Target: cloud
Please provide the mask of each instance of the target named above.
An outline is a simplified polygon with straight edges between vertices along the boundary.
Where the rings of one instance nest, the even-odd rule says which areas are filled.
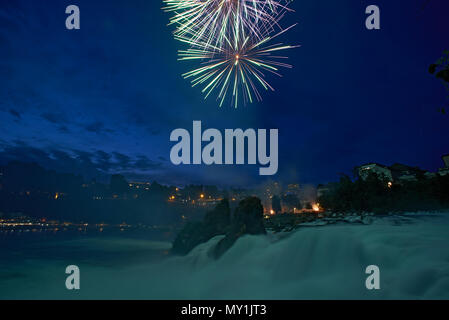
[[[117,162],[115,162],[118,167],[125,169],[129,167],[131,161],[130,157],[121,153],[117,152],[113,152],[114,157],[116,161]]]
[[[82,126],[89,132],[93,133],[100,134],[105,132],[112,133],[115,131],[111,129],[105,127],[104,123],[99,121],[95,121],[87,125]]]
[[[63,125],[58,127],[58,131],[61,133],[70,133],[70,130],[66,127],[68,126]]]
[[[152,160],[143,155],[138,155],[140,156],[137,156],[134,166],[140,170],[144,171],[147,170],[153,170],[158,169],[162,167],[162,163],[155,161]]]
[[[9,113],[19,120],[21,119],[21,114],[17,111],[13,109],[11,109],[10,108]]]
[[[0,163],[5,164],[11,161],[34,162],[46,168],[61,172],[80,174],[88,179],[95,178],[102,179],[113,173],[128,173],[133,175],[133,177],[149,177],[157,171],[165,170],[161,162],[154,161],[143,155],[132,156],[123,154],[119,152],[113,152],[109,153],[102,150],[97,150],[93,152],[78,150],[66,150],[47,148],[49,149],[42,149],[33,147],[19,140],[11,144],[2,143],[0,151]]]
[[[45,112],[41,114],[41,117],[51,123],[55,124],[59,124],[66,123],[67,121],[64,116],[65,115],[49,112]]]
[[[84,127],[87,131],[97,133],[97,134],[101,132],[103,130],[104,126],[105,125],[101,122],[98,121],[91,123],[87,125]]]

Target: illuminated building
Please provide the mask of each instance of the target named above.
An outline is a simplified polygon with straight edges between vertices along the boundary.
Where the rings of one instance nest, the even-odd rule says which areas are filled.
[[[442,176],[449,175],[449,154],[445,155],[443,155],[442,158],[443,161],[445,166],[444,168],[440,168],[438,172],[438,174]]]
[[[365,180],[371,172],[375,174],[379,177],[384,178],[390,181],[394,180],[393,179],[392,173],[390,169],[386,166],[376,163],[372,163],[364,165],[358,167],[358,174],[361,179]]]
[[[149,189],[151,185],[149,182],[129,182],[129,187],[133,189],[149,190]]]

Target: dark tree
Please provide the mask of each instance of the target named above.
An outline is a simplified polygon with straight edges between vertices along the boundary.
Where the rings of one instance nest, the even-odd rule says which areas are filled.
[[[110,189],[113,194],[122,194],[127,193],[129,189],[129,185],[124,176],[123,176],[119,174],[115,174],[111,176],[110,183]]]
[[[429,66],[429,73],[433,75],[442,82],[449,94],[449,50],[447,50],[443,52],[443,56],[439,59],[433,64]],[[442,107],[439,111],[443,113],[444,114],[446,114],[446,107]],[[449,95],[445,98],[449,99]]]

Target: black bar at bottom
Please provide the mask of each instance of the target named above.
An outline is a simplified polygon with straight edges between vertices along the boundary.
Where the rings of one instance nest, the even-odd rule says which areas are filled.
[[[428,317],[432,314],[437,314],[440,310],[444,315],[449,306],[449,301],[350,301],[346,300],[338,301],[255,301],[248,300],[224,301],[201,300],[151,301],[97,301],[93,300],[81,301],[50,301],[46,300],[34,301],[0,301],[0,309],[2,313],[8,310],[14,310],[16,314],[34,316],[41,315],[45,317],[49,316],[56,310],[61,311],[66,315],[82,317],[91,316],[99,316],[103,318],[110,315],[117,318],[135,319],[130,315],[138,315],[138,318],[152,319],[297,319],[316,317],[320,318],[325,315],[363,319],[367,317],[383,317],[395,314],[402,316],[410,314],[415,316],[422,315]]]

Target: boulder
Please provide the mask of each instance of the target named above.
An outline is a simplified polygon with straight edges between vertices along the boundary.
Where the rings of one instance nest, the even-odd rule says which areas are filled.
[[[205,242],[218,235],[226,235],[223,239],[219,241],[213,250],[212,253],[215,258],[219,258],[236,242],[238,238],[246,234],[256,235],[259,234],[266,234],[264,223],[263,208],[260,199],[252,196],[241,201],[235,211],[231,222],[230,207],[227,199],[223,200],[212,210],[207,213],[202,222],[192,222],[185,225],[185,226],[177,236],[173,244],[172,251],[173,253],[185,255],[198,245]]]
[[[211,211],[207,212],[203,220],[203,224],[207,230],[205,230],[213,236],[221,234],[225,234],[227,232],[231,222],[230,208],[228,199],[224,199]]]
[[[172,247],[172,252],[176,254],[184,255],[189,253],[193,248],[202,243],[210,239],[207,236],[204,231],[205,230],[203,222],[188,222],[184,227],[177,235]]]
[[[191,222],[186,224],[184,228],[180,231],[175,240],[172,247],[172,253],[184,255],[190,252],[193,248],[202,243],[205,242],[218,235],[224,235],[228,231],[230,224],[230,209],[228,200],[224,199],[212,210],[206,214],[202,222]]]
[[[246,235],[247,234],[254,234],[252,235],[261,234],[266,234],[263,219],[264,219],[263,212],[263,207],[259,198],[255,197],[250,197],[241,201],[235,211],[234,215],[233,224],[244,225]]]
[[[259,198],[253,197],[249,197],[240,202],[234,213],[234,218],[225,238],[218,242],[214,250],[213,254],[216,259],[220,257],[236,242],[238,238],[246,234],[256,235],[259,234],[266,234],[265,227],[263,221],[263,207]]]

